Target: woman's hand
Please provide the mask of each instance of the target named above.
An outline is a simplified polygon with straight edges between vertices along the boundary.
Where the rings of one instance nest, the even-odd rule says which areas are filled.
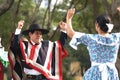
[[[75,12],[75,8],[72,8],[68,10],[66,18],[67,20],[72,19],[73,16]]]

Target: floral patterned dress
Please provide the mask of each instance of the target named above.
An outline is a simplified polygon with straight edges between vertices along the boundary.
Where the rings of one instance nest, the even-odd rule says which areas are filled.
[[[86,45],[89,52],[91,62],[91,66],[86,72],[83,77],[83,80],[119,80],[117,69],[116,70],[115,64],[117,56],[120,43],[120,33],[112,33],[109,35],[105,37],[98,34],[87,34],[78,32],[77,31],[70,42],[70,46],[74,48],[75,49],[77,49],[77,45],[82,44]]]

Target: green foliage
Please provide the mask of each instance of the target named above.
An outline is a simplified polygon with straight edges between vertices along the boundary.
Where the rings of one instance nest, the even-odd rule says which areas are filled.
[[[17,22],[22,19],[23,19],[27,22],[26,23],[25,25],[29,23],[27,23],[29,19],[29,17],[28,17],[30,13],[28,12],[32,12],[34,8],[32,0],[27,0],[22,2],[20,5],[19,13],[17,15],[15,19],[16,26],[14,26],[14,21],[15,13],[18,1],[16,0],[14,4],[11,9],[4,14],[5,15],[0,16],[0,32],[2,36],[2,43],[5,48],[6,51],[8,48],[10,38],[12,31],[13,33],[17,25]],[[28,4],[29,2],[29,6]]]
[[[28,24],[29,24],[31,16],[32,16],[35,6],[35,2],[34,4],[33,0],[25,0],[27,1],[22,1],[20,5],[19,12],[17,16],[18,16],[18,20],[22,20],[21,19],[25,20],[25,23]],[[15,10],[15,9],[16,8],[12,9]]]
[[[2,4],[4,1],[5,0],[0,0],[0,4]]]
[[[0,16],[0,32],[2,36],[2,43],[5,48],[6,51],[8,48],[9,41],[11,33],[14,29],[13,26],[12,17],[10,11],[9,11],[2,16]]]

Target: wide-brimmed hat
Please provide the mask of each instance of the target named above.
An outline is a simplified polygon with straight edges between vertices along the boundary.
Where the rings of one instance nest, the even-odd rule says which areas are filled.
[[[30,25],[28,29],[23,31],[22,34],[24,35],[28,35],[28,33],[34,31],[39,31],[43,33],[41,34],[47,34],[49,31],[46,29],[42,29],[40,25],[34,23]]]

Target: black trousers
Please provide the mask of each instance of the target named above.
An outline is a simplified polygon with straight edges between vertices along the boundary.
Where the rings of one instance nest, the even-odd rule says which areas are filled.
[[[49,80],[43,75],[27,75],[27,79],[25,80]]]

